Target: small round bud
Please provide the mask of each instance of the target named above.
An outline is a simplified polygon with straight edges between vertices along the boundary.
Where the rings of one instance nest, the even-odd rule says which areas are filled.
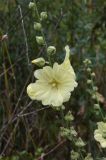
[[[65,120],[69,122],[73,121],[74,119],[73,115],[72,114],[70,110],[65,116]]]
[[[50,55],[54,55],[56,52],[56,48],[53,46],[49,46],[47,49],[47,53]]]
[[[92,77],[95,77],[95,73],[93,71],[91,74]]]
[[[88,64],[91,64],[92,63],[91,60],[88,59]]]
[[[97,99],[97,96],[94,94],[92,94],[92,99],[95,100]]]
[[[29,4],[29,9],[34,9],[35,7],[35,3],[31,2]]]
[[[86,145],[85,144],[81,138],[78,138],[76,142],[75,141],[75,145],[78,147],[82,147]]]
[[[44,45],[44,40],[42,36],[36,36],[36,40],[39,45]]]
[[[91,84],[92,82],[92,80],[88,79],[87,82],[87,84]]]
[[[100,109],[100,105],[98,104],[94,104],[94,108],[95,110],[99,110]]]
[[[37,31],[41,31],[42,25],[41,27],[41,23],[35,22],[34,23],[34,29]]]
[[[76,160],[80,158],[80,154],[79,153],[72,150],[71,153],[71,158],[72,160]]]
[[[93,89],[95,91],[99,90],[98,89],[98,87],[94,86]]]
[[[47,13],[48,12],[41,12],[40,15],[41,20],[46,20],[48,16]]]
[[[84,160],[93,160],[93,158],[91,154],[92,153],[88,153],[88,154],[85,158]]]
[[[39,58],[32,60],[32,63],[37,65],[37,66],[41,67],[45,65],[45,59],[41,57],[42,58]]]
[[[91,60],[87,59],[86,59],[82,62],[87,65],[92,63]]]
[[[87,72],[91,72],[91,68],[87,68]]]

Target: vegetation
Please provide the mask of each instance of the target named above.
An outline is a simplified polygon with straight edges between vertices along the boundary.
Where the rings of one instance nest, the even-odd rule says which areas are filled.
[[[34,0],[31,2],[28,0],[0,0],[0,156],[0,160],[80,160],[106,160],[106,99],[105,101],[106,93],[106,0],[41,0],[43,1]],[[41,101],[33,100],[30,99],[27,93],[27,87],[31,82],[35,82],[35,78],[33,74],[35,70],[42,69],[44,65],[49,65],[52,67],[54,63],[63,64],[65,53],[70,53],[70,60],[75,73],[78,85],[71,94],[69,101],[59,106],[48,105],[44,106]],[[67,70],[61,72],[67,75]],[[65,46],[70,46],[65,50]]]

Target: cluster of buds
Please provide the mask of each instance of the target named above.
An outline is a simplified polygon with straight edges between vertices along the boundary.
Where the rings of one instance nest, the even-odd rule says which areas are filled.
[[[73,140],[73,138],[77,136],[77,132],[75,130],[73,126],[69,128],[61,127],[60,130],[60,136],[65,138],[71,141]]]
[[[45,45],[46,47],[46,49],[48,56],[49,57],[55,54],[56,52],[56,48],[53,46],[48,46],[47,48],[47,46],[43,32],[42,25],[42,21],[43,21],[47,20],[48,16],[47,12],[44,11],[39,14],[37,10],[37,8],[36,3],[32,2],[29,3],[29,8],[34,14],[35,16],[35,10],[37,13],[38,17],[38,21],[34,22],[34,29],[37,33],[38,31],[38,35],[36,35],[36,41],[38,45],[43,46]],[[41,57],[42,58],[38,58],[32,61],[32,63],[37,65],[37,66],[41,67],[45,65],[45,60]]]
[[[92,64],[91,60],[87,59],[86,58],[83,62],[85,66],[85,68],[88,74],[89,78],[87,80],[87,84],[89,85],[89,89],[87,89],[87,90],[91,96],[92,100],[94,100],[95,104],[94,102],[94,110],[96,115],[98,115],[100,110],[100,107],[98,98],[97,93],[98,95],[98,87],[95,85],[94,84],[95,73],[93,71],[92,73],[92,68],[90,67]]]

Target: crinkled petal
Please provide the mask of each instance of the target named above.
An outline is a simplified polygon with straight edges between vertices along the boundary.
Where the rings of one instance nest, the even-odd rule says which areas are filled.
[[[37,82],[36,83],[32,83],[28,85],[27,90],[27,92],[29,96],[32,100],[41,100],[46,97],[46,99],[48,95],[49,97],[49,94],[50,86],[44,83],[40,84],[42,83]]]
[[[41,80],[42,81],[46,81],[46,82],[51,80],[52,78],[53,73],[53,69],[51,67],[47,66],[45,67],[43,67],[43,69],[36,70],[34,73],[34,75],[36,78]]]
[[[57,106],[61,106],[63,102],[63,98],[59,91],[56,89],[51,89],[50,93],[49,91],[49,96],[46,98],[42,100],[43,105],[50,105]]]

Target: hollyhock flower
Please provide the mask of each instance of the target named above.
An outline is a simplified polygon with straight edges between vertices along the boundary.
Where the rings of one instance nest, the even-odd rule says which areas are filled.
[[[43,67],[43,69],[39,69],[34,72],[34,75],[36,78],[37,79],[35,83],[33,83],[29,84],[27,88],[27,92],[29,96],[32,100],[35,100],[42,101],[43,106],[44,105],[61,106],[64,102],[69,101],[70,95],[71,97],[71,92],[73,91],[75,87],[77,87],[76,77],[73,69],[70,63],[69,57],[69,53],[70,51],[68,46],[65,47],[66,53],[66,55],[64,60],[62,64],[55,63],[54,62],[53,67],[47,66]]]

